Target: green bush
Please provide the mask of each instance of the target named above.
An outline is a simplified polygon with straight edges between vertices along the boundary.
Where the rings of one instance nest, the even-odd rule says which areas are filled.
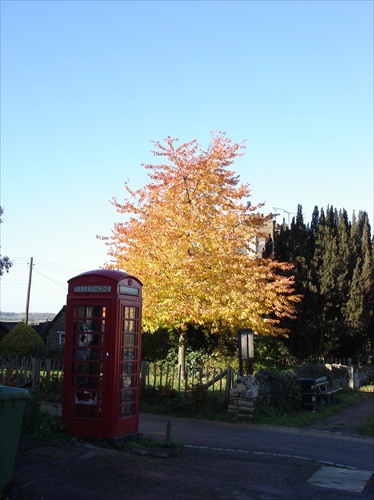
[[[55,403],[62,403],[63,382],[63,378],[61,374],[55,373],[50,375],[49,380],[45,377],[40,377],[40,383],[39,396],[42,401],[50,402]]]
[[[175,390],[169,387],[152,387],[142,388],[140,398],[142,411],[145,411],[171,415],[201,417],[203,418],[218,412],[222,409],[222,402],[220,399],[213,397],[203,385],[198,384],[191,387],[185,392],[179,393]]]
[[[169,386],[165,386],[156,388],[157,387],[148,386],[150,387],[145,387],[141,388],[140,398],[142,402],[150,404],[163,404],[169,401],[174,399],[178,396],[178,392]]]
[[[6,357],[23,357],[41,355],[45,354],[45,345],[42,339],[32,326],[22,322],[16,325],[3,339],[0,343],[0,354]]]
[[[301,399],[301,391],[296,379],[292,373],[288,372],[282,372],[275,370],[260,370],[256,375],[256,379],[259,384],[259,395],[256,404],[258,409],[273,412],[275,411],[283,413],[300,407]]]

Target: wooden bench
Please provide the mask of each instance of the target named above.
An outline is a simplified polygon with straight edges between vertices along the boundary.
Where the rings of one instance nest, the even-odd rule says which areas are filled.
[[[343,389],[340,387],[329,387],[328,382],[326,377],[320,377],[315,380],[316,396],[318,402],[322,405],[328,404],[335,401],[335,394]]]

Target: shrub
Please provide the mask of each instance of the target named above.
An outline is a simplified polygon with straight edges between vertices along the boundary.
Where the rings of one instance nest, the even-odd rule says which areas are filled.
[[[142,387],[140,395],[141,402],[152,404],[162,404],[174,399],[178,396],[178,391],[174,390],[170,386],[166,386],[155,388],[157,387],[148,386],[150,387]]]
[[[282,372],[274,370],[260,370],[256,375],[256,379],[259,384],[259,395],[257,401],[257,406],[262,410],[274,411],[284,413],[299,408],[301,401],[301,393],[299,385],[291,372]]]
[[[176,415],[202,417],[219,412],[222,408],[222,402],[220,399],[213,397],[203,385],[198,384],[189,387],[187,391],[180,393],[168,386],[162,387],[150,387],[142,388],[140,398],[142,409],[145,411]]]
[[[50,402],[55,403],[62,403],[63,382],[63,378],[61,374],[55,373],[50,375],[48,379],[45,377],[41,377],[40,382],[39,396],[42,401]]]
[[[45,353],[45,345],[42,339],[32,326],[22,322],[20,323],[6,335],[0,343],[0,354],[6,357],[23,357],[41,355]]]

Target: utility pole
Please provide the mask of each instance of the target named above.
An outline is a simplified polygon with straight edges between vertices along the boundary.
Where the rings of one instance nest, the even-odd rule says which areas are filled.
[[[25,323],[28,324],[29,310],[30,297],[31,285],[32,275],[33,261],[33,257],[31,257],[30,260],[29,280],[28,284],[28,288],[26,306],[26,316]]]

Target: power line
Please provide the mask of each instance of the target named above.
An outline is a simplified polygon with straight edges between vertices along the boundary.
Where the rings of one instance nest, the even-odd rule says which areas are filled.
[[[37,269],[35,267],[35,272],[56,285],[63,288],[66,288],[66,283],[59,281],[46,275]]]
[[[35,263],[42,268],[46,268],[60,272],[83,272],[81,268],[71,266],[67,266],[63,264],[57,263],[36,259],[36,262],[34,259],[34,265]],[[14,265],[27,264],[29,263],[29,258],[23,257],[12,257],[11,260],[13,261]]]

